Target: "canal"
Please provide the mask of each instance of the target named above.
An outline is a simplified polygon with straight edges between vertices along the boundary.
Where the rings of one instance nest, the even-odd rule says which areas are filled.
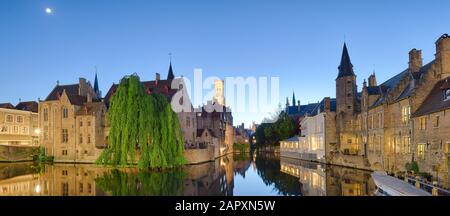
[[[238,154],[225,156],[213,162],[197,165],[187,166],[181,169],[166,171],[140,171],[136,169],[124,169],[118,170],[101,167],[95,165],[69,164],[41,165],[26,163],[0,163],[0,196],[108,196],[147,195],[218,196],[240,196],[244,195],[267,196],[359,196],[371,195],[375,188],[369,172],[347,168],[330,166],[287,158],[280,158],[276,155],[267,153],[258,155]]]

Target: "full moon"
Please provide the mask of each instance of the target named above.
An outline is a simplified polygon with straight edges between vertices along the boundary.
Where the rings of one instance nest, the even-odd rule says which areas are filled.
[[[47,14],[51,14],[53,12],[51,8],[46,8],[45,11]]]

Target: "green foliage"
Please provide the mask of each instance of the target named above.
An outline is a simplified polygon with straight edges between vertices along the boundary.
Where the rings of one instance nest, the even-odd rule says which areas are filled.
[[[235,143],[233,144],[233,148],[235,151],[244,152],[250,151],[249,150],[249,145],[240,143]]]
[[[40,147],[42,148],[39,148],[39,152],[37,158],[37,162],[42,163],[53,163],[54,159],[54,156],[47,156],[45,152],[45,148],[44,147]]]
[[[410,172],[413,171],[415,173],[419,173],[419,167],[416,161],[411,162],[413,163],[406,163],[405,165],[405,169]]]
[[[288,116],[286,112],[282,111],[279,115],[277,121],[273,123],[264,123],[259,126],[258,127],[255,133],[256,141],[256,147],[258,148],[268,146],[275,146],[279,144],[279,141],[289,138],[295,135],[297,126],[294,120]]]
[[[139,172],[127,172],[116,170],[105,173],[100,177],[96,179],[96,184],[104,191],[110,193],[114,196],[167,196],[182,195],[183,189],[183,185],[186,174],[181,170],[176,169],[163,172],[143,171]]]
[[[96,161],[100,164],[107,164],[115,166],[136,165],[136,154],[139,153],[139,159],[137,162],[138,168],[170,168],[182,165],[186,163],[183,153],[184,147],[182,134],[177,115],[173,111],[170,104],[165,96],[158,94],[147,95],[137,75],[132,75],[123,78],[120,83],[115,94],[111,99],[110,109],[108,115],[111,126],[109,137],[109,145]]]

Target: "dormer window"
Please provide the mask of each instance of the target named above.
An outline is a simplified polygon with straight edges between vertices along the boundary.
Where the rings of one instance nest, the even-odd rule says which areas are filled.
[[[444,99],[445,101],[450,100],[450,89],[446,89],[448,90],[444,90]]]

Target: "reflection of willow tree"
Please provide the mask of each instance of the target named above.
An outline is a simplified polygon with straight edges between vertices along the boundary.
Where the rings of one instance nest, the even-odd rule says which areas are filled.
[[[96,183],[99,188],[105,192],[111,193],[114,196],[165,196],[182,195],[184,181],[186,174],[181,170],[171,170],[163,172],[126,172],[118,170],[114,170],[104,173],[103,176],[96,179]]]
[[[281,167],[279,159],[273,155],[269,155],[265,154],[266,155],[257,155],[255,162],[258,171],[258,175],[262,178],[263,182],[267,185],[273,184],[275,188],[280,192],[278,193],[285,196],[297,195],[295,196],[301,195],[301,184],[297,178],[288,174],[280,172]]]
[[[146,92],[137,75],[132,75],[123,78],[111,100],[111,103],[108,115],[111,127],[108,139],[109,143],[107,148],[102,153],[97,162],[101,164],[109,164],[115,166],[135,165],[135,154],[139,151],[139,158],[137,163],[140,168],[169,168],[178,166],[184,164],[186,161],[183,155],[183,139],[177,115],[173,111],[170,104],[164,95]]]

